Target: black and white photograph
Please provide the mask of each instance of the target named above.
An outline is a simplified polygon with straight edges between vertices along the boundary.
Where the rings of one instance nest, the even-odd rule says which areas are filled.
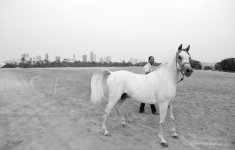
[[[0,150],[235,150],[235,0],[229,0],[0,0]]]

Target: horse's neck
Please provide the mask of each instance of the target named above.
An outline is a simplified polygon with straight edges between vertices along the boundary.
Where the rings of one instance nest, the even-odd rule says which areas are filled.
[[[176,65],[176,58],[177,57],[173,56],[172,57],[167,64],[166,69],[167,67],[167,69],[171,75],[175,83],[177,83],[178,78],[179,76],[179,72]]]

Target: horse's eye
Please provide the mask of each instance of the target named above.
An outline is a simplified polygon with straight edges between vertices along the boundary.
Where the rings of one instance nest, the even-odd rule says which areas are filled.
[[[180,56],[178,56],[178,59],[181,60],[183,58]]]

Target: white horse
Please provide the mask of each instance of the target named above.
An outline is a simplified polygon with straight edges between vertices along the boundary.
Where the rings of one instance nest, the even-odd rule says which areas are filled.
[[[167,147],[168,145],[163,135],[163,129],[167,112],[169,106],[170,113],[170,117],[173,122],[173,128],[172,126],[173,135],[172,133],[173,138],[178,138],[175,128],[173,111],[172,104],[175,97],[178,77],[180,73],[183,75],[190,76],[193,71],[189,63],[190,57],[188,52],[190,47],[189,45],[186,49],[182,49],[182,43],[178,49],[177,53],[169,61],[162,65],[156,70],[148,74],[137,74],[127,71],[122,70],[113,72],[106,70],[102,70],[96,73],[92,76],[91,83],[91,101],[94,103],[98,103],[108,98],[108,103],[105,109],[105,113],[103,117],[104,118],[103,122],[102,127],[104,131],[104,135],[111,135],[107,129],[107,120],[109,115],[111,111],[115,106],[117,113],[122,119],[121,123],[125,128],[126,122],[124,116],[122,116],[119,110],[120,105],[124,102],[127,97],[131,98],[140,102],[153,104],[158,103],[160,110],[160,127],[159,136],[162,147]]]

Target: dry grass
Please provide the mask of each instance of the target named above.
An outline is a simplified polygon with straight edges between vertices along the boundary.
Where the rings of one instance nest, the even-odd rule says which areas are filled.
[[[112,112],[111,117],[108,123],[108,127],[112,133],[112,137],[105,137],[100,134],[102,117],[106,104],[96,105],[92,105],[90,101],[90,80],[92,75],[97,68],[56,68],[52,69],[1,69],[0,74],[0,149],[6,150],[15,149],[31,150],[46,149],[92,149],[100,150],[107,149],[160,149],[159,140],[157,136],[159,116],[151,115],[149,105],[146,106],[146,114],[138,114],[139,103],[130,99],[122,105],[121,109],[126,118],[128,123],[126,128],[122,128],[120,124],[120,119],[115,112]],[[172,139],[169,132],[166,132],[166,138],[170,146],[168,149],[203,149],[207,150],[214,149],[234,149],[235,137],[235,74],[230,73],[206,71],[194,71],[192,77],[186,79],[182,82],[178,84],[178,89],[174,105],[174,109],[176,121],[176,128],[181,136],[180,140]],[[142,68],[134,67],[128,68],[109,68],[111,71],[123,69],[138,73],[142,73]],[[169,119],[167,119],[166,128],[168,131],[170,124]]]

